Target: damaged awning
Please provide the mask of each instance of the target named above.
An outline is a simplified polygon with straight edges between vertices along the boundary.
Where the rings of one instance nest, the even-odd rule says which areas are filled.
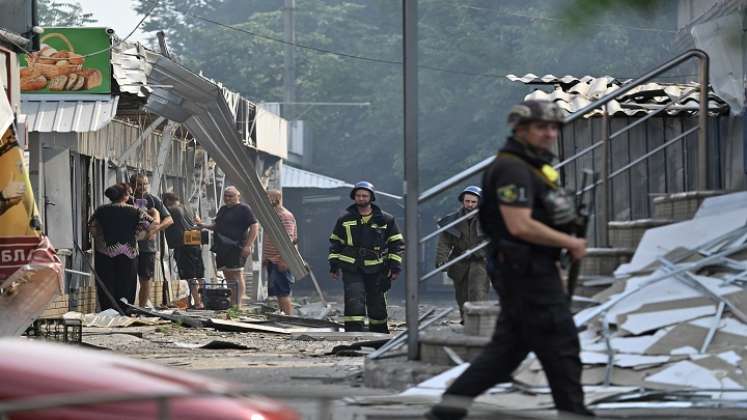
[[[282,188],[313,188],[324,189],[347,188],[351,188],[355,185],[346,181],[334,178],[324,175],[285,165],[282,168],[282,174],[281,178],[282,184]],[[394,199],[401,200],[401,196],[376,190],[376,195],[386,196]]]
[[[143,56],[147,63],[144,67],[148,85],[152,87],[145,109],[170,120],[183,124],[245,196],[263,227],[277,246],[283,258],[296,278],[301,278],[309,274],[306,265],[295,246],[291,241],[271,206],[255,169],[251,150],[243,144],[239,136],[233,116],[220,87],[208,80],[192,72],[162,55],[144,49]]]
[[[116,114],[119,97],[106,95],[46,95],[22,94],[21,99],[21,105],[22,113],[27,115],[28,132],[34,132],[81,133],[99,130],[109,124]]]

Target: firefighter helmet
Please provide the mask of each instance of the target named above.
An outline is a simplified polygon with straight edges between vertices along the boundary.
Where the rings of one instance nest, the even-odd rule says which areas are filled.
[[[563,112],[554,102],[541,100],[528,100],[513,106],[508,116],[508,125],[513,130],[517,125],[529,122],[538,121],[562,124],[564,120]]]
[[[360,189],[362,189],[370,192],[371,196],[371,201],[375,201],[375,193],[373,184],[369,182],[365,181],[360,181],[356,183],[351,191],[350,196],[351,199],[355,199],[355,192]]]
[[[478,199],[481,198],[482,189],[479,187],[472,185],[467,187],[459,194],[458,199],[459,202],[462,202],[463,198],[465,194],[470,194],[474,195],[478,197]]]

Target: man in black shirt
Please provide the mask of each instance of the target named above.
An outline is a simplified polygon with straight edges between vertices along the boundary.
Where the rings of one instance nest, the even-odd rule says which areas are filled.
[[[138,275],[140,287],[138,299],[141,307],[147,306],[153,277],[155,272],[156,254],[158,250],[157,239],[159,232],[169,227],[173,222],[170,214],[159,198],[149,193],[149,182],[148,177],[143,174],[131,175],[130,181],[130,185],[133,189],[134,195],[131,203],[137,207],[145,210],[157,220],[159,224],[158,229],[150,236],[144,240],[138,241],[139,254],[138,257]]]
[[[211,249],[215,254],[218,269],[223,271],[227,281],[237,285],[233,290],[237,292],[231,296],[232,304],[240,308],[242,299],[245,294],[245,283],[243,275],[243,268],[246,262],[246,258],[252,254],[254,243],[258,234],[259,226],[250,206],[240,202],[240,193],[235,187],[229,186],[223,192],[224,205],[219,209],[213,225],[203,225],[203,227],[214,231],[213,244]]]
[[[594,416],[585,406],[581,378],[580,346],[568,299],[558,271],[558,263],[562,248],[566,249],[574,260],[581,259],[586,253],[586,241],[566,234],[576,216],[572,197],[559,185],[559,175],[550,164],[554,158],[551,152],[558,138],[563,115],[555,103],[543,101],[527,101],[512,108],[508,122],[513,132],[483,177],[483,201],[480,208],[480,223],[491,241],[488,257],[488,272],[499,297],[501,312],[491,341],[469,367],[444,393],[443,401],[427,415],[432,419],[462,419],[466,414],[465,404],[499,382],[510,382],[512,373],[531,351],[537,356],[546,374],[556,408],[560,411],[585,416]]]
[[[198,289],[204,278],[204,269],[199,229],[196,224],[200,221],[188,206],[183,205],[175,193],[164,193],[163,201],[170,213],[174,223],[166,229],[165,234],[168,245],[173,250],[180,278],[189,281],[191,294],[194,300],[194,306],[199,309],[203,307]]]

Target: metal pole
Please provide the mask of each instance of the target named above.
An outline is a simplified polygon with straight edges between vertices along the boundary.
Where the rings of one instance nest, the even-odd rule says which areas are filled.
[[[467,213],[453,221],[445,225],[440,227],[435,231],[427,235],[420,239],[420,243],[423,244],[432,238],[439,235],[441,233],[462,222],[475,216],[479,213],[479,209],[475,209]]]
[[[307,265],[307,269],[309,273],[310,278],[316,291],[320,298],[321,304],[325,307],[326,307],[328,303],[327,302],[324,295],[311,267]]]
[[[284,0],[284,21],[285,41],[289,44],[286,44],[284,59],[284,78],[285,96],[284,100],[285,104],[293,104],[296,98],[295,89],[295,46],[293,45],[296,41],[295,26],[295,0]],[[290,114],[285,113],[286,116]]]
[[[284,73],[283,77],[285,94],[284,101],[287,104],[291,104],[296,101],[295,81],[296,77],[295,72],[295,45],[296,40],[295,27],[295,0],[284,0],[284,28],[286,45],[284,56]],[[287,144],[290,145],[294,137],[296,124],[291,120],[297,120],[301,115],[295,109],[294,105],[283,105],[283,116],[288,120],[287,139]],[[295,116],[291,117],[291,111]]]
[[[406,319],[408,335],[407,339],[408,347],[408,359],[413,360],[418,360],[418,276],[418,240],[419,236],[418,227],[418,150],[417,146],[418,132],[418,104],[417,43],[417,0],[402,0],[403,24],[403,67],[404,101],[404,167],[405,213],[406,259],[405,263],[406,285]]]
[[[489,245],[489,241],[484,241],[476,246],[464,252],[459,256],[436,268],[420,278],[419,281],[422,282],[426,280],[456,264],[465,259]]]
[[[699,61],[699,79],[700,89],[699,93],[698,138],[698,170],[697,189],[701,191],[707,190],[708,186],[707,179],[707,167],[708,163],[707,148],[708,116],[708,100],[709,78],[709,60],[708,56],[704,54]]]
[[[609,243],[608,238],[609,208],[610,199],[609,190],[609,163],[610,159],[609,146],[609,118],[606,105],[603,108],[601,131],[602,129],[601,163],[600,167],[601,177],[600,198],[599,219],[601,223],[599,231],[600,247],[608,247]]]
[[[131,155],[135,153],[142,142],[148,139],[148,138],[156,128],[162,124],[165,118],[159,116],[141,133],[136,141],[131,145],[118,157],[114,163],[118,166],[127,166],[127,159],[129,159]]]
[[[172,142],[175,130],[178,128],[179,124],[175,122],[169,121],[163,131],[158,155],[156,164],[151,181],[151,193],[155,195],[159,195],[161,190],[161,179],[165,171],[166,162],[172,147]]]
[[[165,57],[171,59],[171,56],[168,50],[165,38],[165,34],[162,30],[157,32],[157,37],[161,54]]]

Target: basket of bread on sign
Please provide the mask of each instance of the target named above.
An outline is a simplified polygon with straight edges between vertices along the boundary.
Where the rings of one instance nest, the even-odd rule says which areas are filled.
[[[86,56],[76,53],[74,47],[66,37],[59,33],[50,33],[41,39],[42,44],[39,51],[28,54],[27,59],[27,66],[20,69],[20,83],[21,91],[28,92],[46,90],[52,92],[73,92],[94,89],[102,85],[102,75],[100,70],[95,68],[86,68]],[[56,37],[65,45],[67,49],[57,49],[43,42]]]

